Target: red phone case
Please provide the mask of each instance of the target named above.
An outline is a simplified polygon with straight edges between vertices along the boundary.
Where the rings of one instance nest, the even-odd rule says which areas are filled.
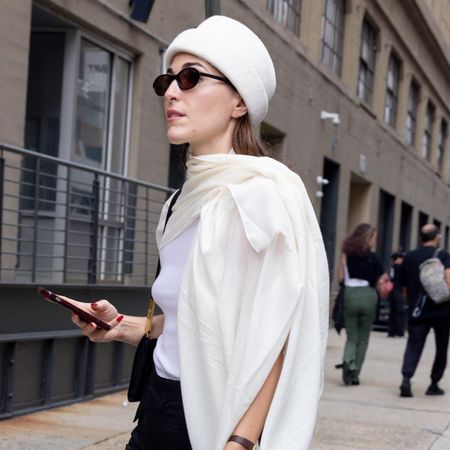
[[[37,290],[40,295],[50,302],[58,304],[68,309],[76,314],[83,320],[89,323],[91,322],[95,323],[98,327],[107,331],[111,329],[111,325],[94,316],[88,312],[84,311],[73,304],[62,298],[58,296],[52,292],[42,287],[38,287]]]

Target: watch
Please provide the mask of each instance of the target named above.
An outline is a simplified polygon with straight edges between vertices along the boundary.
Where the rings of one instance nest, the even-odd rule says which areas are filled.
[[[238,435],[231,435],[229,439],[228,438],[228,442],[234,442],[238,443],[248,450],[256,450],[256,443],[254,443],[247,439]]]

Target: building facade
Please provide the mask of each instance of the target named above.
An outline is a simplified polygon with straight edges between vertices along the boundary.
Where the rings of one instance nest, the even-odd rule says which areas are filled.
[[[30,294],[18,300],[17,290],[45,284],[87,299],[114,295],[125,312],[140,312],[157,261],[153,234],[160,206],[170,189],[179,185],[183,177],[176,155],[177,149],[167,144],[162,100],[154,95],[151,86],[154,78],[163,71],[163,51],[179,31],[197,25],[205,16],[205,2],[198,0],[175,1],[119,0],[26,0],[3,3],[0,21],[0,101],[3,113],[0,117],[1,231],[0,308],[11,313],[29,307],[39,316]],[[423,223],[434,222],[440,227],[445,248],[450,249],[450,49],[450,1],[444,0],[222,0],[221,13],[244,22],[262,38],[273,58],[277,75],[277,89],[259,133],[272,145],[277,156],[302,177],[313,202],[324,236],[334,287],[341,240],[357,223],[368,222],[378,227],[377,251],[385,265],[393,249],[409,249],[418,245],[418,230]],[[43,325],[15,320],[0,327],[0,353],[5,359],[17,348],[21,332],[43,333],[60,328],[61,314]],[[100,374],[81,390],[60,386],[62,402],[126,383],[127,371],[105,382]],[[37,404],[46,404],[41,388],[35,387],[40,396],[3,404],[4,415]],[[117,362],[129,362],[130,354],[119,350],[110,352],[111,374]],[[81,346],[69,332],[65,338],[70,348]],[[19,395],[17,386],[3,388]],[[88,350],[83,357],[96,360]]]

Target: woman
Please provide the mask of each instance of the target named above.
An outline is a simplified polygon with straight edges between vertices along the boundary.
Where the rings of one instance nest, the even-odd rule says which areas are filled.
[[[345,284],[344,297],[344,316],[347,338],[343,358],[343,380],[346,385],[359,385],[359,376],[365,357],[368,345],[371,328],[376,315],[378,296],[375,287],[376,283],[382,272],[382,267],[376,254],[371,251],[376,241],[376,229],[369,224],[361,223],[354,230],[343,242],[339,268],[339,281]]]
[[[261,450],[307,449],[311,440],[323,376],[323,361],[328,325],[328,278],[326,257],[315,215],[301,180],[281,163],[264,156],[264,150],[256,137],[255,130],[265,116],[276,82],[273,64],[264,45],[252,31],[237,21],[221,16],[215,16],[176,37],[165,53],[167,73],[157,77],[153,85],[156,94],[164,97],[168,141],[174,144],[190,144],[190,155],[186,155],[187,179],[163,233],[167,204],[163,208],[157,232],[161,271],[152,288],[152,293],[165,315],[154,317],[151,337],[158,337],[152,375],[138,410],[138,424],[126,449],[162,449],[227,450],[253,448],[259,437]],[[109,302],[103,300],[91,305],[77,303],[113,325],[113,329],[105,332],[74,317],[74,321],[92,341],[117,340],[137,345],[144,332],[145,318],[122,316]]]

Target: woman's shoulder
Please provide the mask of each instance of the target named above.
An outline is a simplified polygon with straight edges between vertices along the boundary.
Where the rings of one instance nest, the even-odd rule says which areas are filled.
[[[262,239],[258,239],[259,243],[253,242],[252,245],[260,250],[266,247],[276,235],[281,234],[285,236],[289,243],[292,239],[292,226],[288,211],[274,181],[264,176],[256,175],[239,184],[229,184],[228,188],[235,202],[241,220],[249,240],[252,241],[254,236],[265,237]]]

